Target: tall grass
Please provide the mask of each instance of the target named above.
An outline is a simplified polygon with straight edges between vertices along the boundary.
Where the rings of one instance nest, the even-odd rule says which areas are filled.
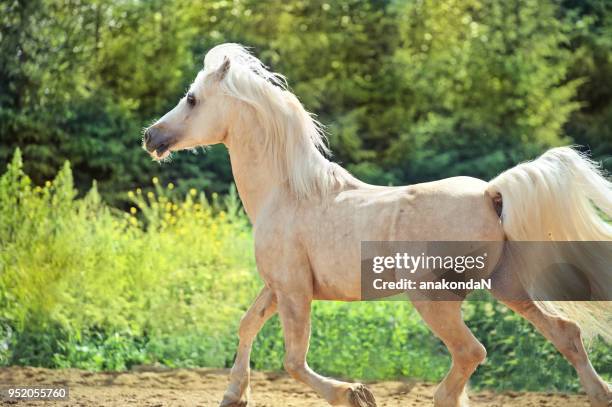
[[[160,363],[170,366],[231,367],[237,339],[235,334],[239,319],[262,285],[256,274],[250,228],[234,192],[223,198],[213,195],[210,200],[195,189],[180,197],[170,183],[164,187],[156,178],[147,193],[137,189],[126,194],[132,205],[128,212],[114,209],[102,202],[95,186],[82,198],[77,197],[68,163],[53,180],[36,187],[23,172],[19,151],[0,180],[0,365],[20,364],[53,367],[76,367],[94,370],[121,370],[142,363]],[[350,304],[323,302],[314,305],[312,343],[308,361],[317,371],[341,377],[369,379],[408,377],[439,381],[450,364],[444,346],[431,335],[409,303],[385,302]],[[579,386],[571,367],[526,322],[485,297],[465,305],[468,323],[489,350],[489,361],[477,371],[473,384],[495,388],[576,390]],[[254,346],[252,364],[256,369],[282,369],[283,345],[279,322],[275,316],[263,329]],[[612,356],[608,345],[596,342],[591,351],[596,366],[609,380],[612,375]]]

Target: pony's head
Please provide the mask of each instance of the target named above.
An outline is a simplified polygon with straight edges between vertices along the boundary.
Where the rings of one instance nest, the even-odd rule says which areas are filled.
[[[231,65],[231,61],[228,56],[220,61],[215,59],[210,61],[207,54],[204,70],[200,71],[184,96],[175,107],[144,131],[144,147],[154,159],[160,160],[166,157],[173,151],[191,148],[198,146],[216,144],[223,141],[226,134],[229,121],[228,114],[233,101],[221,91],[220,84],[226,77]]]
[[[224,141],[230,126],[240,112],[236,111],[241,102],[248,102],[249,97],[260,90],[264,82],[284,89],[285,81],[281,75],[269,72],[263,64],[243,47],[237,44],[223,44],[210,49],[204,60],[204,68],[198,74],[185,95],[174,108],[144,131],[144,146],[154,159],[160,160],[166,157],[173,151],[216,144]]]
[[[204,60],[204,69],[200,71],[186,94],[173,109],[146,130],[144,136],[144,146],[154,159],[162,160],[173,151],[221,143],[250,144],[260,149],[279,180],[286,180],[297,195],[302,196],[327,189],[331,182],[329,163],[321,153],[327,151],[323,133],[319,125],[303,107],[296,97],[288,91],[284,76],[269,71],[263,63],[238,44],[223,44],[210,49]]]

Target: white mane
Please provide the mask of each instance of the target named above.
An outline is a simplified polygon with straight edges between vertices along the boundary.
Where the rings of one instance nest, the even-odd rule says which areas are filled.
[[[266,66],[241,45],[229,43],[216,46],[207,53],[204,62],[205,77],[219,70],[225,59],[229,59],[229,67],[220,84],[222,91],[248,104],[255,110],[261,125],[265,130],[264,147],[273,167],[281,177],[287,181],[292,192],[299,198],[325,194],[335,185],[341,184],[351,176],[340,167],[328,161],[323,154],[329,153],[321,125],[305,110],[297,98],[287,90],[287,83],[284,76],[269,71]]]

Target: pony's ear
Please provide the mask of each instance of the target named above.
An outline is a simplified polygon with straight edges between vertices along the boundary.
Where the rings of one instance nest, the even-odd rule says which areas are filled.
[[[230,66],[230,60],[226,55],[220,67],[215,74],[217,79],[219,81],[223,80],[229,70]]]

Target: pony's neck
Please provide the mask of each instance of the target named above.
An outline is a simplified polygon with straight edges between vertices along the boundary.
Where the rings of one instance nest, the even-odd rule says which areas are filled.
[[[260,209],[273,190],[280,187],[285,189],[297,199],[309,199],[324,196],[341,186],[351,186],[359,183],[347,171],[327,160],[321,153],[315,143],[322,142],[315,128],[315,124],[310,117],[303,109],[295,97],[291,96],[286,99],[285,111],[278,110],[275,133],[270,130],[271,123],[266,122],[267,128],[260,121],[257,113],[249,107],[243,106],[239,118],[231,125],[224,142],[229,151],[232,170],[238,191],[245,209],[253,224]]]
[[[228,149],[229,153],[232,171],[237,190],[248,217],[253,224],[262,205],[273,189],[280,184],[270,169],[261,144],[253,142],[253,133],[263,130],[256,125],[253,129],[248,127],[243,123],[235,123],[228,134],[224,143]]]

